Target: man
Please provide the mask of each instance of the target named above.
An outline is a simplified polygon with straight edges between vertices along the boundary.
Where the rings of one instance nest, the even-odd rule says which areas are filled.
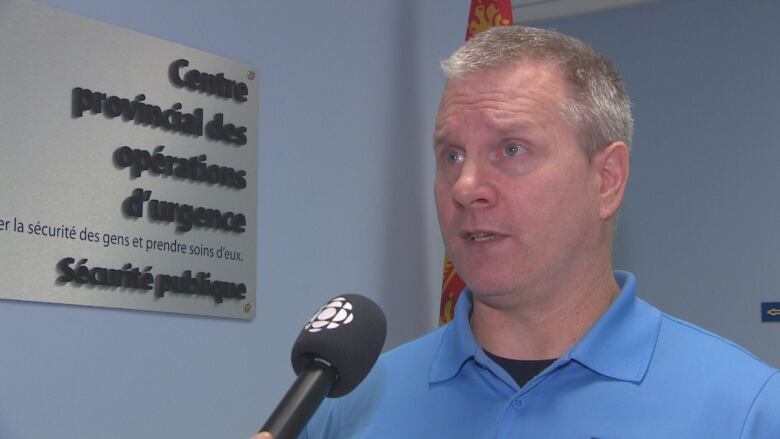
[[[634,296],[635,280],[630,273],[611,271],[612,231],[627,184],[632,123],[629,101],[618,75],[610,62],[581,42],[552,31],[522,27],[498,27],[477,35],[442,64],[448,78],[436,121],[434,151],[436,158],[435,194],[440,225],[447,251],[468,287],[457,304],[454,322],[384,355],[365,382],[348,397],[327,402],[308,425],[302,437],[317,438],[780,438],[780,374],[731,342],[662,313]]]

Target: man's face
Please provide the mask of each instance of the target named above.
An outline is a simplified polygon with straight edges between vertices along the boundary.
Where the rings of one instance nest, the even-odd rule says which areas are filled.
[[[526,61],[510,68],[477,72],[451,81],[445,90],[437,117],[434,149],[437,161],[435,192],[439,221],[446,247],[459,273],[469,287],[481,298],[502,296],[549,285],[550,280],[575,276],[599,253],[599,242],[603,237],[602,222],[599,218],[599,174],[586,156],[577,139],[577,132],[561,117],[560,108],[567,91],[565,80],[557,68],[542,61]]]

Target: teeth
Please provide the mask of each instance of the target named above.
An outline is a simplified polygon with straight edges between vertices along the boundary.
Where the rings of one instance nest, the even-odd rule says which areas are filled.
[[[495,235],[488,233],[473,233],[469,235],[469,237],[472,241],[478,242],[485,241],[491,239]]]

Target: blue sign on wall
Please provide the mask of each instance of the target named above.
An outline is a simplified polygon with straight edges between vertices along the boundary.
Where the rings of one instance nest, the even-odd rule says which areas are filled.
[[[763,302],[761,305],[762,321],[766,322],[771,321],[776,321],[780,322],[780,302]]]

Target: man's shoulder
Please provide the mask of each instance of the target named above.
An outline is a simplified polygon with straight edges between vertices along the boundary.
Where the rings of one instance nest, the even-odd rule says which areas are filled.
[[[780,427],[776,414],[777,407],[780,402],[780,372],[762,361],[737,343],[682,319],[661,312],[661,324],[650,368],[641,386],[651,391],[647,394],[660,399],[673,398],[672,405],[684,407],[689,417],[709,419],[725,431],[731,429],[741,432],[739,437],[768,437],[767,432],[777,432]]]
[[[711,359],[716,358],[720,360],[735,362],[745,367],[757,368],[757,370],[764,369],[768,371],[773,369],[749,351],[735,342],[683,319],[661,312],[661,334],[667,342],[673,343],[673,346],[679,349],[684,348],[688,354]]]
[[[380,357],[379,362],[382,366],[391,366],[395,368],[419,367],[423,365],[429,366],[438,351],[449,325],[446,325],[430,331],[424,335],[402,344],[385,353]]]
[[[362,384],[345,400],[351,402],[360,401],[357,405],[365,405],[367,398],[372,399],[379,395],[383,395],[383,400],[392,400],[412,395],[420,396],[428,387],[433,365],[447,329],[446,326],[431,331],[415,339],[405,343],[381,355],[377,363]]]
[[[307,428],[307,435],[301,437],[366,437],[367,432],[396,423],[409,405],[403,403],[410,400],[418,402],[424,398],[432,364],[447,328],[446,326],[434,330],[411,341],[405,343],[381,355],[377,363],[364,380],[353,392],[339,399],[327,399],[312,419]]]
[[[680,378],[697,380],[706,377],[706,381],[713,382],[723,379],[721,385],[734,388],[740,387],[749,392],[763,386],[769,377],[778,373],[777,369],[765,363],[739,344],[685,320],[661,312],[661,323],[655,352],[653,356],[653,363],[662,367],[670,375],[685,375]]]

